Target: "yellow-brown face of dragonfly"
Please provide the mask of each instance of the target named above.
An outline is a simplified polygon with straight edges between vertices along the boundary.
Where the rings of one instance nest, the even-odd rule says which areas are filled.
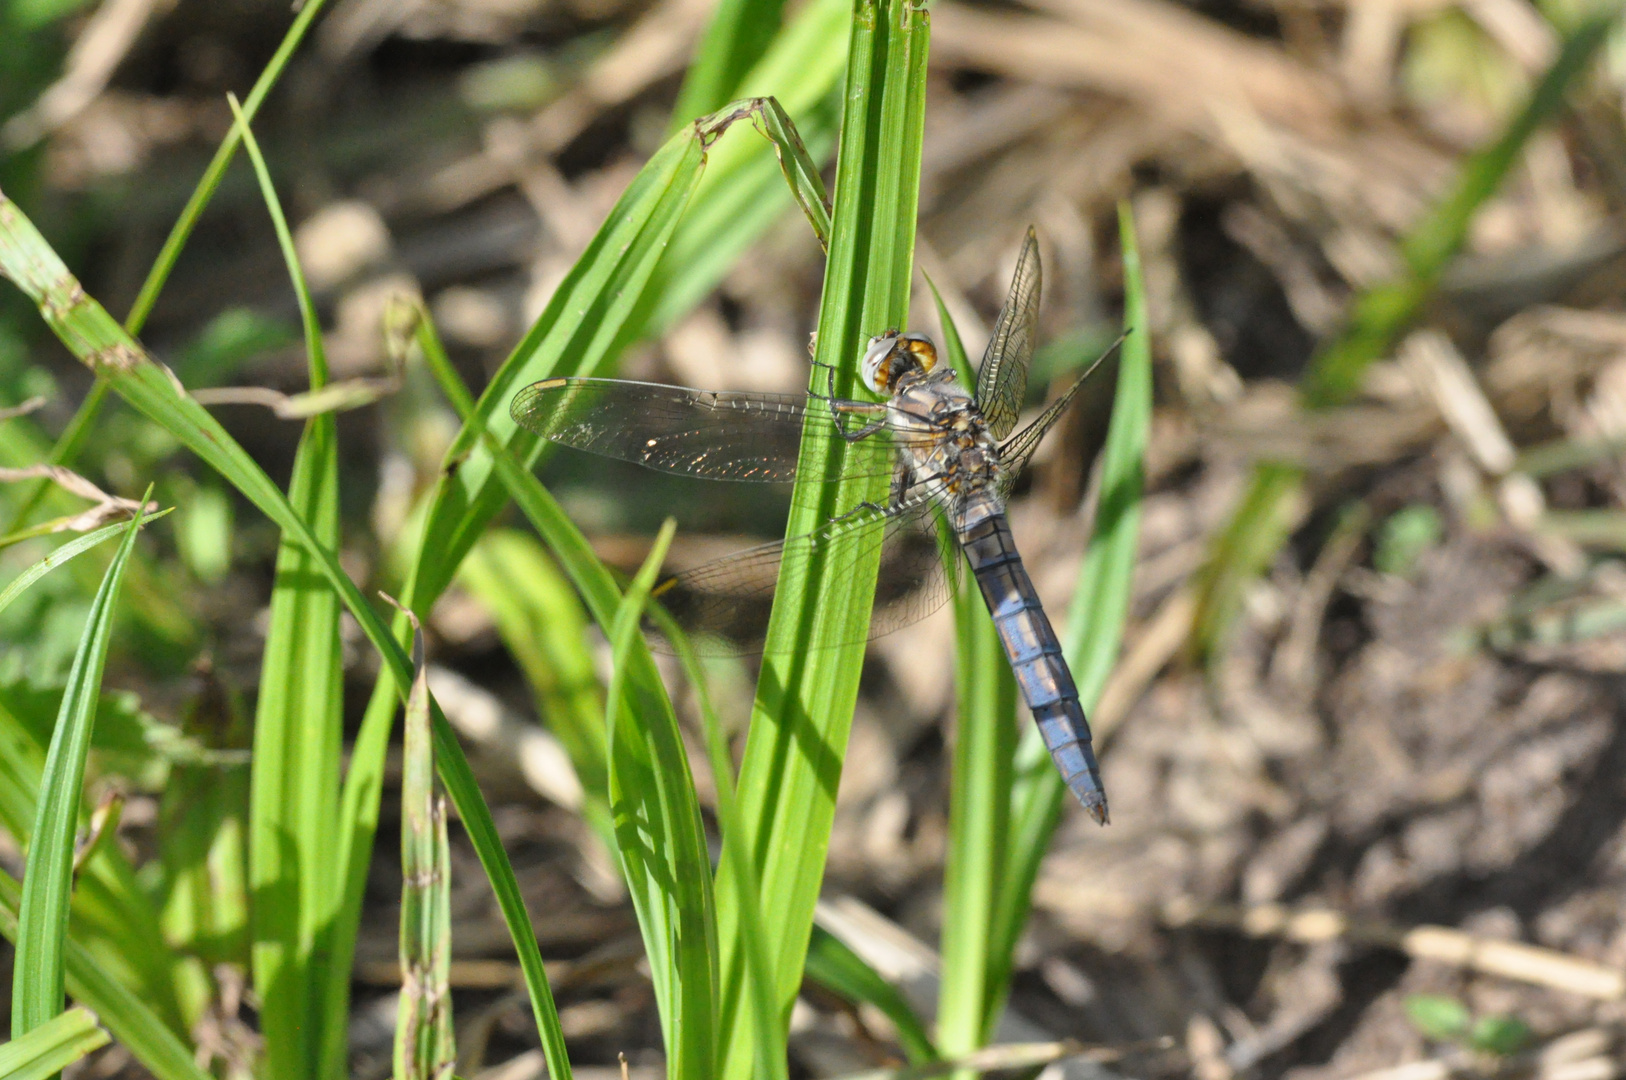
[[[865,385],[876,394],[890,396],[903,376],[908,372],[929,373],[938,361],[934,345],[927,336],[915,332],[901,334],[894,330],[871,338],[861,366],[861,375]]]

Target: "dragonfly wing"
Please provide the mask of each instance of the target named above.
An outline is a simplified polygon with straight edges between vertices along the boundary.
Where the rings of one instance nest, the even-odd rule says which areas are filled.
[[[1014,427],[1022,406],[1027,387],[1029,366],[1034,349],[1042,274],[1035,233],[1031,225],[1027,233],[1008,294],[979,367],[977,385],[977,403],[991,433],[997,438],[1004,438]]]
[[[814,559],[825,559],[828,573],[837,576],[868,554],[878,538],[883,553],[871,624],[861,639],[873,639],[920,620],[942,605],[953,587],[948,567],[958,574],[959,556],[945,565],[945,543],[939,539],[933,501],[919,496],[889,508],[862,508],[833,520],[816,531],[747,550],[676,574],[656,587],[656,595],[702,653],[740,656],[763,652],[772,598],[782,567],[804,567]]]
[[[519,425],[553,442],[667,472],[722,480],[778,482],[793,481],[804,429],[829,439],[841,439],[835,418],[823,404],[799,396],[698,390],[661,384],[599,378],[555,378],[532,384],[516,394],[510,413]],[[890,475],[895,459],[895,433],[885,424],[872,435],[847,446],[846,475]]]
[[[1124,339],[1122,335],[1096,359],[1064,393],[1044,409],[1037,418],[1002,444],[1000,448],[1000,460],[1003,472],[1001,487],[1007,493],[1036,450],[1045,435],[1066,410],[1083,386]]]

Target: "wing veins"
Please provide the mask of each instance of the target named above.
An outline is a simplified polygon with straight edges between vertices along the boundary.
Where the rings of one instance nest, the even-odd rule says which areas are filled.
[[[1001,309],[978,371],[977,401],[991,432],[999,439],[1011,432],[1019,415],[1027,386],[1029,365],[1033,351],[1042,280],[1042,271],[1034,228],[1029,226],[1006,299]]]
[[[794,479],[804,431],[811,428],[817,437],[847,442],[846,476],[890,474],[897,447],[923,438],[919,432],[884,422],[874,434],[858,441],[843,439],[843,427],[819,399],[749,392],[696,390],[664,384],[593,378],[557,378],[533,384],[516,395],[510,412],[516,423],[553,442],[667,472],[726,480],[784,482]]]

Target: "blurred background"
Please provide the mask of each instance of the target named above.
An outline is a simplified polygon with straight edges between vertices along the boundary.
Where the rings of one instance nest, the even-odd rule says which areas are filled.
[[[1340,1079],[1412,1063],[1405,1080],[1520,1069],[1575,1080],[1619,1075],[1626,957],[1626,311],[1626,41],[1615,35],[1522,144],[1413,323],[1337,407],[1307,411],[1293,387],[1365,291],[1406,275],[1405,243],[1482,147],[1504,138],[1585,10],[1578,0],[1037,0],[1005,4],[935,3],[917,258],[978,355],[1029,223],[1037,226],[1046,269],[1036,396],[1112,341],[1122,312],[1115,203],[1132,203],[1147,273],[1158,394],[1134,599],[1123,659],[1095,718],[1114,824],[1100,831],[1072,806],[1040,876],[1011,1006],[1031,1034],[1116,1044],[1173,1035],[1175,1046],[1129,1074]],[[335,0],[255,121],[320,306],[335,378],[384,378],[391,393],[340,418],[345,566],[368,590],[398,586],[397,550],[415,499],[433,481],[457,422],[420,369],[392,379],[378,325],[389,296],[420,294],[476,390],[517,342],[639,167],[669,134],[687,58],[712,14],[708,0]],[[37,223],[93,295],[121,318],[232,118],[224,94],[245,94],[295,15],[284,0],[0,0],[0,188]],[[574,1057],[609,1067],[624,1050],[638,1071],[660,1041],[636,930],[612,861],[571,809],[571,782],[475,581],[446,595],[429,623],[437,693],[465,735],[549,957],[575,964],[557,990]],[[128,692],[132,724],[172,726],[213,750],[247,747],[278,533],[151,424],[109,401],[74,466],[109,491],[179,507],[133,570],[108,684]],[[936,942],[945,840],[954,629],[947,611],[872,648],[840,796],[826,896],[858,924]],[[243,160],[227,174],[142,334],[189,388],[306,386],[297,310],[264,204]],[[705,387],[797,392],[806,386],[823,255],[787,196],[713,290],[660,314],[620,363],[620,375]],[[700,558],[776,534],[786,495],[690,482],[561,452],[542,475],[610,563],[635,567],[663,516],[679,518],[678,557]],[[455,969],[464,1076],[508,1061],[507,1080],[541,1074],[507,936],[472,854],[454,843]],[[1014,529],[1050,611],[1064,613],[1091,521],[1090,476],[1112,396],[1108,373],[1049,439],[1013,508]],[[45,402],[0,429],[0,465],[40,462],[90,389],[89,378],[9,287],[0,298],[0,406]],[[1292,462],[1307,480],[1277,513],[1286,542],[1220,635],[1199,636],[1204,565],[1259,459]],[[13,705],[65,678],[99,572],[78,564],[33,588],[0,622],[0,677]],[[388,796],[357,970],[354,1076],[388,1075],[400,870]],[[833,1075],[888,1059],[869,1018],[811,992],[799,1006],[791,1052],[806,1075]],[[259,403],[222,403],[215,413],[283,484],[300,430]],[[1402,933],[1428,924],[1537,947],[1493,973]],[[805,72],[795,117],[820,161],[831,161],[840,80]],[[176,762],[136,773],[122,829],[139,848]],[[356,633],[346,656],[351,723],[358,721],[377,661]],[[716,690],[729,720],[748,715],[750,670],[719,667]],[[844,36],[842,7],[806,0],[785,16]],[[1356,923],[1270,921],[1275,904],[1348,914]],[[932,958],[904,942],[895,976],[924,977]],[[915,326],[938,332],[929,294],[917,273]],[[4,484],[0,506],[15,521],[34,485]],[[40,554],[27,545],[6,555],[7,576]],[[97,770],[132,775],[104,749]]]

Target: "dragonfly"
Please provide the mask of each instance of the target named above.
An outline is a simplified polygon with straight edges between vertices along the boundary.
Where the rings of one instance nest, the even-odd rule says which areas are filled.
[[[975,393],[962,384],[925,334],[890,330],[869,340],[858,373],[879,402],[838,397],[829,364],[826,394],[789,395],[701,390],[646,382],[584,377],[546,378],[519,391],[510,410],[516,423],[554,443],[672,473],[722,480],[772,483],[793,481],[803,438],[838,439],[845,449],[841,477],[888,475],[892,479],[886,502],[862,502],[810,532],[727,556],[669,577],[654,589],[679,624],[702,640],[732,642],[725,650],[761,651],[767,623],[760,614],[782,567],[823,560],[828,572],[882,548],[881,571],[869,636],[877,638],[940,607],[961,577],[960,549],[983,596],[1023,697],[1058,770],[1076,799],[1102,825],[1108,821],[1107,802],[1084,709],[1061,647],[1020,556],[1007,519],[1006,504],[1017,476],[1108,351],[1034,420],[1017,431],[1034,348],[1042,275],[1036,235],[1028,229],[1010,288],[977,372]]]

